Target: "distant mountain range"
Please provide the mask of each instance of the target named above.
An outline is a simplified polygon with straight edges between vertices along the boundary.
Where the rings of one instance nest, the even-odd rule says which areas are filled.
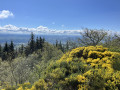
[[[16,44],[14,45],[21,44],[25,44],[29,41],[30,37],[30,34],[0,34],[0,44],[2,44],[3,45],[7,40],[8,44],[11,40]],[[38,37],[42,36],[40,37],[44,37],[47,42],[51,43],[55,43],[56,41],[57,40],[62,42],[63,43],[64,43],[68,40],[74,41],[78,41],[76,40],[81,36],[79,35],[42,35],[44,34],[40,35],[35,35],[35,38],[38,36]]]

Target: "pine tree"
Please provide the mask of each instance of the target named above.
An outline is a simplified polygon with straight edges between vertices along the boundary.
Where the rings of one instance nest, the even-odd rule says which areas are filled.
[[[62,50],[62,45],[61,40],[59,44],[59,49]]]
[[[7,52],[7,54],[9,50],[8,43],[6,41],[4,48],[3,47],[3,52]]]
[[[39,42],[39,46],[41,50],[43,46],[42,47],[42,43],[43,41],[41,37],[40,36]]]
[[[15,58],[14,47],[13,41],[12,40],[9,46],[9,59],[10,61]]]
[[[12,40],[9,46],[9,50],[10,54],[12,52],[14,52],[14,45]]]
[[[42,50],[45,42],[45,38],[42,38],[41,47]]]
[[[58,49],[59,49],[63,52],[64,52],[64,48],[60,40],[58,47]]]
[[[31,33],[30,44],[30,53],[33,53],[35,50],[35,44],[34,35],[35,34]]]
[[[9,50],[8,43],[6,42],[3,49],[2,56],[2,60],[7,60],[8,58],[8,54]]]
[[[40,49],[39,48],[39,40],[37,36],[36,41],[36,50]]]
[[[25,48],[24,54],[25,52],[25,56],[28,56],[30,53],[30,48],[31,47],[27,46]]]

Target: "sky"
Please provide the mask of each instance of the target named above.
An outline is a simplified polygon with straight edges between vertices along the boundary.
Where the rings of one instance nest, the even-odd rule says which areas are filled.
[[[45,31],[49,31],[52,30],[52,32],[61,31],[63,31],[62,32],[67,30],[69,31],[71,30],[74,34],[74,31],[81,30],[82,28],[97,29],[111,30],[115,31],[119,31],[120,29],[120,0],[0,0],[0,32],[6,32],[6,33],[11,30],[13,31],[13,30],[17,32],[22,31],[31,31],[31,29],[36,31],[41,30],[45,32]]]

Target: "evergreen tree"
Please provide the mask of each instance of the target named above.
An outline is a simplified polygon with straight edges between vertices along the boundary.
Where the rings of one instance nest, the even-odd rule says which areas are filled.
[[[3,49],[2,56],[2,60],[7,60],[8,56],[9,49],[8,44],[7,42],[6,42]]]
[[[12,40],[9,46],[9,50],[10,54],[12,52],[14,52],[14,45]]]
[[[41,48],[42,50],[45,42],[45,38],[42,38]]]
[[[59,44],[60,50],[62,47],[62,45],[61,40]]]
[[[43,46],[42,43],[43,41],[41,37],[40,36],[39,42],[39,46],[41,50]]]
[[[15,58],[14,47],[13,41],[12,40],[9,46],[9,59],[10,61]]]
[[[27,46],[25,48],[24,54],[25,52],[25,56],[28,56],[30,53],[30,48],[31,47]]]
[[[36,41],[36,50],[40,49],[39,48],[39,40],[37,36]]]
[[[31,33],[30,44],[30,53],[33,53],[35,50],[35,44],[34,35],[35,34]]]
[[[63,52],[64,52],[61,41],[60,41],[59,45],[59,49]]]
[[[7,52],[7,54],[9,50],[8,43],[6,41],[4,48],[3,47],[3,52]]]

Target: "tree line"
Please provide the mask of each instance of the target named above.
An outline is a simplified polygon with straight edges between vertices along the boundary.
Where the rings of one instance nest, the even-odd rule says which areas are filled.
[[[19,55],[23,55],[24,53],[25,56],[29,56],[27,55],[31,54],[37,50],[40,49],[42,50],[43,46],[44,42],[45,44],[45,39],[40,37],[37,37],[35,41],[35,37],[33,33],[31,33],[31,35],[30,40],[29,40],[27,45],[26,46],[22,44],[21,46],[15,49],[15,46],[12,40],[10,43],[10,44],[6,42],[3,47],[0,45],[0,56],[4,62],[4,60],[11,60],[15,58]]]
[[[9,61],[10,61],[15,58],[19,56],[26,56],[26,57],[34,52],[38,51],[36,50],[40,50],[42,51],[44,46],[45,45],[43,44],[48,42],[45,42],[45,38],[40,37],[36,37],[35,39],[35,36],[32,32],[29,40],[27,44],[28,45],[25,45],[21,44],[21,46],[17,48],[15,48],[15,45],[13,41],[9,42],[11,43],[6,42],[4,45],[5,46],[1,46],[0,44],[0,59],[1,57],[2,61],[6,61],[4,60]],[[69,41],[69,40],[64,44],[60,41],[56,40],[55,44],[52,45],[57,48],[59,49],[57,50],[60,50],[64,53],[71,49],[76,48],[77,46],[76,44],[75,47],[73,46],[72,41]]]
[[[64,44],[60,41],[56,40],[55,44],[53,44],[53,46],[58,48],[58,50],[60,50],[64,53],[70,50],[80,46],[91,46],[102,45],[107,47],[110,46],[112,47],[113,44],[116,43],[116,39],[118,43],[119,42],[118,40],[119,36],[117,35],[113,35],[115,36],[108,35],[108,32],[103,30],[97,30],[87,29],[88,28],[84,29],[80,34],[81,36],[82,37],[78,38],[78,42],[74,42],[74,41],[67,40],[65,44]],[[31,32],[31,36],[27,44],[28,45],[23,45],[23,44],[19,47],[15,49],[13,41],[9,42],[11,43],[9,44],[6,42],[3,47],[0,44],[0,56],[4,62],[4,60],[11,60],[17,57],[18,56],[28,56],[28,55],[33,53],[34,52],[35,52],[40,49],[42,51],[44,46],[45,45],[43,44],[48,42],[45,42],[45,38],[40,37],[36,37],[35,39],[35,35],[32,33]]]

